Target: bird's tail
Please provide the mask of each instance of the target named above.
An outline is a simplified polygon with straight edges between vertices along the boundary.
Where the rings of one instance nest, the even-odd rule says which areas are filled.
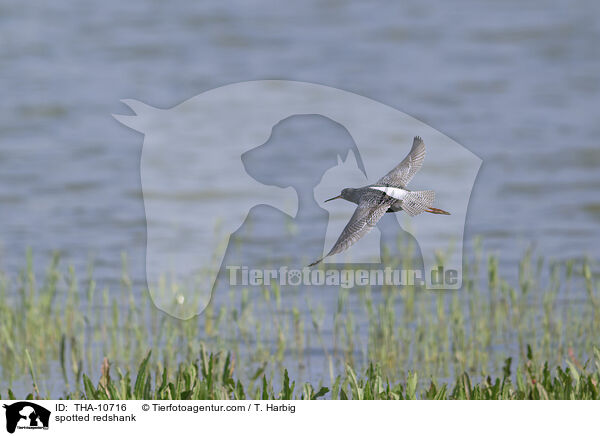
[[[415,216],[425,211],[429,212],[435,200],[435,192],[430,190],[425,191],[412,191],[408,192],[402,200],[402,209],[407,212],[411,216]]]

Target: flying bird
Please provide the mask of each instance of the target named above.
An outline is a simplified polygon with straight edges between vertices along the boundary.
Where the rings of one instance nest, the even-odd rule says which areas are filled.
[[[340,195],[327,200],[325,202],[340,198],[357,204],[356,210],[334,245],[327,255],[308,266],[314,266],[321,262],[324,258],[344,251],[373,229],[382,216],[386,213],[392,213],[404,210],[409,216],[415,216],[423,212],[437,214],[450,215],[450,213],[443,210],[432,207],[435,199],[435,192],[431,190],[419,191],[409,191],[406,186],[422,166],[425,156],[425,145],[422,139],[418,136],[414,138],[412,147],[408,155],[394,168],[374,184],[358,188],[346,188],[342,190]]]

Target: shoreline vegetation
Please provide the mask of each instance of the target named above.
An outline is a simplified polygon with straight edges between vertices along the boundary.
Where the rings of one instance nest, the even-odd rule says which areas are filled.
[[[35,274],[32,253],[28,251],[23,269],[16,278],[0,273],[0,398],[177,399],[209,399],[242,398],[265,399],[319,398],[336,399],[400,399],[404,398],[453,399],[600,398],[600,303],[595,262],[586,258],[551,262],[526,251],[511,282],[501,273],[497,256],[484,254],[478,242],[472,259],[465,263],[462,291],[439,292],[406,287],[336,289],[326,295],[314,289],[283,290],[277,286],[227,289],[209,305],[202,315],[184,322],[156,310],[147,290],[132,284],[125,257],[119,289],[98,288],[91,266],[84,279],[77,278],[74,268],[61,266],[59,255],[54,256],[43,274]],[[414,269],[414,247],[408,247],[401,261],[392,267]],[[152,292],[175,292],[167,287]]]
[[[172,374],[167,370],[150,369],[150,351],[138,368],[134,380],[131,373],[117,370],[117,376],[112,375],[110,365],[106,358],[102,365],[102,375],[96,384],[84,373],[81,387],[71,393],[67,393],[59,399],[110,400],[231,400],[312,400],[324,398],[338,400],[406,400],[420,399],[437,400],[501,400],[600,399],[600,350],[596,349],[594,360],[579,370],[571,362],[564,368],[558,367],[552,372],[547,363],[539,365],[530,360],[511,377],[512,357],[506,360],[502,377],[485,377],[480,383],[472,383],[471,378],[467,373],[460,374],[453,383],[436,383],[429,379],[422,389],[418,373],[408,373],[404,382],[394,384],[384,378],[380,367],[370,364],[363,374],[357,375],[355,370],[347,366],[344,374],[336,377],[331,388],[318,384],[315,388],[311,383],[298,384],[289,378],[288,371],[284,369],[279,387],[275,387],[272,381],[259,372],[254,375],[247,386],[235,377],[230,353],[208,354],[203,348],[198,359],[192,363],[182,364]],[[25,399],[49,399],[38,394],[34,377],[34,393],[29,393]],[[9,388],[6,398],[13,400],[17,399]],[[529,358],[532,350],[528,347]]]

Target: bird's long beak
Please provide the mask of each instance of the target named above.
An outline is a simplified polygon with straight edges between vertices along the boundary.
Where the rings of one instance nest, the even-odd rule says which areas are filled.
[[[338,195],[338,196],[331,198],[327,200],[324,201],[327,202],[328,202],[335,199],[341,198],[341,195]]]

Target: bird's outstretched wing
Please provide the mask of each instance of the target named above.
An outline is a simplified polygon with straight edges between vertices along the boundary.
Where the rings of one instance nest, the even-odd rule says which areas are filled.
[[[406,186],[413,177],[421,168],[425,157],[425,145],[422,139],[418,136],[414,138],[411,150],[407,156],[394,168],[388,173],[376,182],[377,185],[384,185],[396,187],[405,188]]]
[[[368,194],[359,204],[350,220],[342,232],[337,241],[327,255],[308,266],[313,266],[321,262],[324,258],[344,251],[360,239],[374,228],[379,220],[386,212],[392,203],[396,201],[394,198],[375,202],[375,198],[380,199],[383,197],[376,194],[372,196]]]

